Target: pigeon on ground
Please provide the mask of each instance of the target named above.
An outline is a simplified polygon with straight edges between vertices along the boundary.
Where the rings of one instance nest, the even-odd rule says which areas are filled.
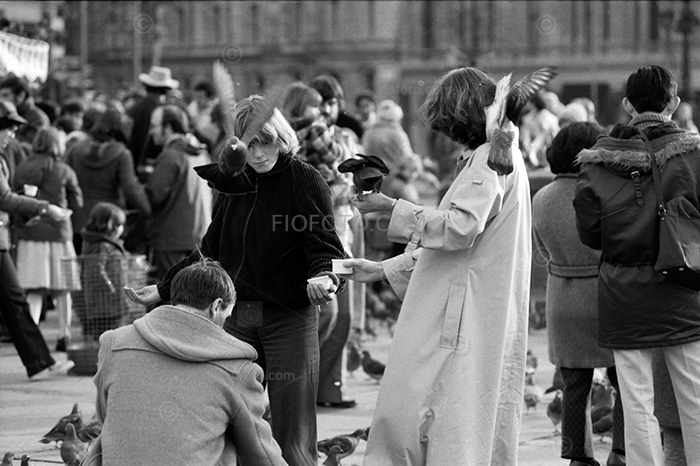
[[[562,397],[561,399],[562,392],[558,389],[554,398],[548,405],[547,408],[547,415],[552,422],[555,428],[555,435],[559,435],[558,425],[562,419]]]
[[[21,458],[21,463],[20,461],[21,466],[29,466],[30,462],[30,456],[25,454]]]
[[[613,413],[611,412],[592,424],[592,432],[601,436],[600,438],[601,442],[604,442],[604,436],[609,435],[612,430],[613,426]]]
[[[514,128],[519,122],[521,112],[529,100],[542,88],[556,76],[555,67],[546,67],[529,74],[510,86],[511,74],[505,75],[496,85],[494,101],[486,110],[486,131],[487,139],[492,142],[488,162],[489,167],[502,176],[513,172],[512,152],[510,148],[515,135]]]
[[[381,158],[371,155],[356,154],[361,158],[349,158],[337,166],[340,173],[345,173],[349,172],[353,174],[353,182],[357,195],[360,199],[363,194],[370,192],[379,192],[381,188],[383,177],[391,172]]]
[[[87,455],[87,445],[84,443],[77,437],[75,428],[73,424],[68,423],[66,426],[66,433],[61,444],[60,452],[61,454],[61,458],[67,466],[79,466],[82,461]]]
[[[613,411],[615,395],[615,389],[611,386],[599,385],[593,387],[591,395],[591,421],[593,424]]]
[[[71,424],[75,426],[75,429],[79,431],[83,426],[83,419],[82,414],[79,409],[79,405],[75,403],[70,414],[61,418],[57,423],[50,431],[46,433],[40,441],[42,443],[46,443],[57,442],[63,439],[66,432],[66,425]]]
[[[524,398],[526,409],[526,414],[529,414],[529,410],[532,408],[536,409],[541,400],[543,393],[543,389],[534,383],[534,372],[526,373],[524,392]]]
[[[342,450],[340,446],[335,445],[330,448],[326,460],[322,464],[325,466],[341,466],[340,459],[342,454]]]
[[[13,452],[6,452],[4,456],[3,457],[2,463],[0,463],[0,466],[12,466],[12,463],[15,456]]]
[[[349,373],[349,376],[352,377],[355,370],[359,368],[361,364],[361,358],[360,351],[357,345],[352,342],[348,342],[347,347],[347,353],[346,368]]]
[[[372,359],[370,353],[364,349],[362,352],[363,356],[361,362],[363,369],[367,375],[378,381],[382,379],[385,369],[385,365],[377,360]]]
[[[553,376],[552,386],[545,390],[545,394],[547,394],[555,391],[564,389],[564,384],[561,372],[561,368],[557,367]]]
[[[538,366],[538,359],[536,355],[531,351],[533,350],[528,349],[527,351],[526,362],[526,371],[527,373],[531,373],[534,378],[534,373],[535,373]]]
[[[366,440],[366,429],[358,429],[350,435],[341,435],[319,441],[317,445],[318,451],[329,456],[333,447],[339,447],[340,451],[336,455],[339,460],[350,455],[355,451],[361,439]]]
[[[85,424],[76,431],[77,435],[80,440],[84,442],[89,443],[93,442],[99,436],[101,432],[102,426],[101,422],[97,418],[96,412],[87,424]]]

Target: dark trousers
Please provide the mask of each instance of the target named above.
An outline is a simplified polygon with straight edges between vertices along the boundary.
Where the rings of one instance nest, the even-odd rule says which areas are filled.
[[[8,251],[0,251],[0,311],[4,319],[5,326],[27,371],[29,377],[48,367],[52,366],[55,362],[38,327],[31,317],[25,293],[18,281],[15,266]]]
[[[263,369],[269,394],[272,429],[273,436],[280,446],[284,458],[290,466],[317,466],[317,444],[316,398],[318,383],[319,350],[318,337],[318,312],[315,306],[292,309],[239,301],[231,315],[225,322],[224,329],[230,334],[253,346],[258,354],[257,362]]]
[[[561,371],[564,387],[562,401],[562,448],[561,457],[569,459],[576,458],[593,458],[594,454],[592,446],[592,436],[589,401],[594,369],[590,368],[567,368],[561,367]],[[617,394],[613,408],[613,419],[612,450],[624,452],[624,422],[622,410],[622,403],[615,367],[609,367],[607,371],[608,377]]]
[[[320,353],[319,376],[318,402],[326,402],[335,403],[343,401],[344,396],[343,387],[343,356],[345,348],[351,329],[351,302],[350,295],[352,291],[349,287],[338,294],[334,302],[323,306],[319,318],[319,337]]]

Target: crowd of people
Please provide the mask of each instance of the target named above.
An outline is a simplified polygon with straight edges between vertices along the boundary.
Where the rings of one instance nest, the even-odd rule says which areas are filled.
[[[642,67],[630,76],[622,105],[632,119],[606,129],[597,123],[593,101],[580,97],[564,105],[551,90],[537,93],[518,122],[509,122],[513,173],[499,174],[489,165],[492,135],[486,115],[496,96],[496,80],[476,67],[451,70],[434,83],[419,111],[436,138],[448,139],[453,176],[442,176],[441,162],[416,154],[402,123],[403,109],[393,100],[376,101],[371,91],[358,92],[353,113],[346,107],[346,89],[330,74],[289,85],[279,109],[261,94],[241,99],[229,116],[207,80],[195,84],[188,103],[168,68],[156,66],[139,76],[144,91],[109,101],[36,102],[29,84],[12,75],[0,81],[0,307],[3,329],[15,345],[31,380],[65,375],[74,362],[55,362],[40,331],[42,314],[55,307],[61,332],[56,351],[70,347],[75,298],[83,305],[76,314],[84,337],[100,343],[97,414],[103,425],[102,437],[92,448],[88,464],[144,462],[144,458],[214,464],[236,456],[245,464],[317,465],[317,406],[349,410],[357,405],[345,388],[345,350],[360,341],[371,297],[388,288],[401,306],[368,440],[364,464],[516,464],[525,377],[532,253],[543,254],[548,270],[546,306],[549,357],[563,379],[562,455],[573,466],[600,464],[593,458],[590,397],[596,368],[606,368],[606,383],[614,388],[613,441],[607,466],[700,464],[695,438],[700,432],[700,360],[694,350],[700,340],[700,295],[654,270],[657,253],[656,204],[643,132],[657,151],[665,197],[685,196],[698,208],[700,136],[668,70],[655,66]],[[379,190],[358,193],[351,175],[338,167],[361,153],[379,156],[390,170]],[[136,404],[165,403],[195,413],[195,430],[123,415]],[[118,259],[144,253],[153,267],[151,284],[134,289],[119,280]],[[65,266],[65,258],[99,257],[94,274],[103,280],[76,293],[85,272]],[[555,178],[531,199],[527,170],[547,166]],[[131,325],[124,325],[125,298],[150,311]],[[236,156],[245,168],[235,177],[220,168]],[[142,439],[167,437],[172,441],[141,449]],[[332,261],[343,260],[353,273],[334,274]],[[436,203],[430,192],[442,191]]]

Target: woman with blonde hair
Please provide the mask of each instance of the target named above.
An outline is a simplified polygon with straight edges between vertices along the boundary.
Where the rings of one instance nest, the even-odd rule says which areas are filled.
[[[129,292],[130,298],[143,305],[170,300],[170,284],[177,271],[200,259],[200,254],[220,262],[233,279],[239,300],[223,326],[227,332],[254,347],[258,355],[256,361],[264,370],[269,392],[273,435],[280,445],[285,461],[295,465],[317,465],[316,397],[318,382],[319,351],[317,306],[328,304],[343,284],[332,272],[331,260],[345,258],[343,247],[335,232],[329,187],[317,171],[295,157],[299,147],[296,134],[279,110],[275,110],[248,143],[245,168],[239,176],[228,176],[221,172],[218,162],[198,167],[197,172],[219,192],[211,225],[203,239],[201,249],[171,268],[160,283]],[[256,95],[242,100],[235,106],[235,136],[227,144],[235,145],[253,122],[257,121],[267,105],[264,96]],[[307,278],[328,277],[332,284],[307,283]]]
[[[19,282],[28,293],[27,298],[33,320],[38,323],[40,318],[44,295],[49,294],[54,298],[59,317],[61,333],[56,349],[64,351],[70,340],[70,330],[72,319],[72,307],[70,293],[66,283],[77,283],[66,278],[62,266],[62,258],[74,258],[76,254],[72,241],[73,232],[70,219],[66,217],[63,221],[56,222],[43,218],[21,218],[17,223],[17,266]],[[44,127],[39,130],[34,140],[30,157],[18,166],[14,181],[16,190],[22,190],[26,194],[35,194],[35,198],[46,200],[59,207],[73,210],[81,208],[83,204],[83,198],[76,174],[62,159],[65,146],[65,135],[59,130],[53,127]]]

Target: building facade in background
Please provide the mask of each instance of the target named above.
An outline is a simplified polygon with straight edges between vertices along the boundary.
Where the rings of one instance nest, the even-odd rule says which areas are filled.
[[[560,74],[550,87],[565,104],[575,97],[588,96],[597,104],[600,122],[608,124],[617,120],[620,110],[619,103],[627,76],[640,65],[654,63],[670,68],[679,82],[684,98],[696,103],[696,89],[700,89],[700,54],[697,47],[696,15],[700,14],[699,2],[669,1],[429,1],[332,0],[326,1],[199,1],[65,2],[66,30],[66,50],[70,60],[82,54],[80,61],[90,65],[93,87],[112,94],[119,87],[136,87],[136,76],[154,64],[170,67],[185,92],[201,79],[210,79],[212,61],[223,60],[235,78],[239,97],[261,92],[279,96],[291,81],[308,80],[320,73],[330,73],[338,77],[346,91],[348,109],[353,110],[355,94],[365,89],[373,90],[379,99],[392,98],[405,109],[405,125],[420,152],[425,149],[426,131],[416,119],[417,111],[433,81],[447,70],[464,65],[477,65],[497,77],[512,71],[515,80],[541,66],[556,65]]]

